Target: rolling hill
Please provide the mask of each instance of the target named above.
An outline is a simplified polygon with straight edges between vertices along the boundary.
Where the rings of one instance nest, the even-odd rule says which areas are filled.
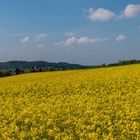
[[[62,69],[66,70],[69,69],[80,69],[86,67],[81,65],[76,64],[72,64],[64,62],[54,63],[52,63],[44,61],[31,61],[33,62],[25,61],[9,61],[7,62],[0,62],[0,69],[9,69],[13,70],[11,69],[21,68],[25,69],[28,68],[37,67],[35,68],[48,67],[53,67],[53,68],[61,70]]]

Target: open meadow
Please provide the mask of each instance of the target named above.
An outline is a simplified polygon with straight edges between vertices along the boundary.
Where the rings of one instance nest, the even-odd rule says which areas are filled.
[[[33,140],[41,139],[54,140],[52,139],[60,140],[58,139],[71,140],[94,140],[99,139],[108,140],[112,139],[117,140],[140,140],[140,65],[130,65],[128,66],[95,69],[66,71],[25,74],[3,78],[0,79],[0,138],[5,140],[10,139],[16,140],[20,139]]]

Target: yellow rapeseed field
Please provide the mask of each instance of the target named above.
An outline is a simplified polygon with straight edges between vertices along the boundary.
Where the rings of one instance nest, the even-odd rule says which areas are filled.
[[[130,65],[132,66],[127,66],[86,70],[80,70],[57,72],[35,73],[8,77],[0,79],[0,140],[23,140],[21,139],[30,140],[37,140],[41,139],[46,140],[96,140],[140,140],[140,65]]]

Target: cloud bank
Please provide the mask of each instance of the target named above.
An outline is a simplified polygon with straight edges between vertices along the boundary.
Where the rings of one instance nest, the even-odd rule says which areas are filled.
[[[21,42],[27,44],[25,43],[30,43],[42,41],[42,40],[46,39],[47,35],[48,34],[42,33],[37,35],[32,36],[28,37],[30,36],[27,36],[21,39]]]
[[[61,46],[68,47],[72,46],[76,46],[81,45],[81,46],[86,45],[92,45],[96,43],[104,42],[108,40],[107,38],[91,38],[87,36],[83,36],[78,38],[79,37],[72,36],[74,37],[71,37],[63,41],[56,43],[56,45]]]
[[[30,45],[30,46],[34,46],[34,48],[44,48],[45,46],[46,45],[42,44],[42,41],[46,39],[47,38],[47,34],[43,33],[40,34],[32,36],[28,37],[30,36],[27,36],[21,39],[21,43],[22,43],[24,47],[26,47]]]
[[[115,19],[116,17],[116,19],[131,18],[138,17],[136,16],[140,15],[140,4],[129,4],[121,11],[124,11],[119,13],[122,13],[118,15],[111,11],[107,9],[101,8],[96,9],[90,8],[88,11],[88,13],[87,18],[91,20],[92,21],[100,21],[105,22],[103,21],[108,21],[114,18]]]

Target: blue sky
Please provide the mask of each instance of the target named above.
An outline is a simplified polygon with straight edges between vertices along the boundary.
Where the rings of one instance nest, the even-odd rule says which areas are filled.
[[[11,1],[7,0],[0,0],[0,61],[19,60],[43,60],[51,62],[58,62],[63,61],[73,63],[77,63],[86,65],[93,64],[98,64],[115,62],[119,60],[126,59],[140,59],[140,1],[138,0],[92,0],[15,0]]]

